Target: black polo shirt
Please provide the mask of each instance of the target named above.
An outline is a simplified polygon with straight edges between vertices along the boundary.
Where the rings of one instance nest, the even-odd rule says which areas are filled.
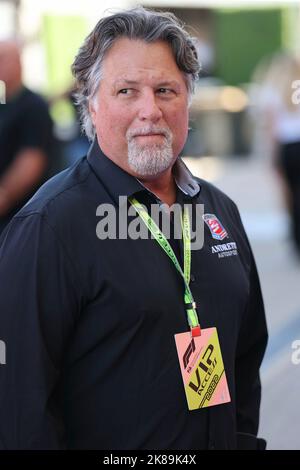
[[[188,411],[173,334],[189,330],[183,300],[184,284],[170,260],[153,239],[111,239],[101,240],[95,235],[99,218],[95,213],[100,204],[112,204],[119,212],[119,196],[135,196],[147,203],[158,201],[137,180],[122,170],[104,155],[95,142],[87,157],[48,181],[15,217],[2,235],[0,242],[0,337],[7,345],[6,365],[0,366],[0,447],[5,448],[176,449],[237,448],[237,432],[257,434],[260,394],[259,369],[266,343],[266,329],[263,305],[254,260],[236,207],[230,199],[207,182],[194,178],[180,160],[175,167],[179,199],[204,204],[206,214],[215,214],[227,232],[226,240],[218,242],[206,224],[204,247],[192,253],[191,288],[197,304],[202,328],[217,326],[231,397],[231,403],[194,411]],[[228,254],[227,245],[221,250],[215,246],[236,242],[236,253]],[[182,242],[171,240],[179,256]]]

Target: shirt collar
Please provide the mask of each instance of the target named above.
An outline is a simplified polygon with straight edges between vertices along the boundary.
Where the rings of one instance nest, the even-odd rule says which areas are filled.
[[[129,197],[141,191],[145,191],[146,188],[134,177],[118,166],[103,153],[98,143],[97,138],[95,138],[87,154],[87,159],[94,171],[106,188],[117,204],[119,204],[119,196],[125,196]],[[173,168],[174,179],[178,188],[186,195],[192,198],[200,192],[200,186],[182,160],[178,158]]]
[[[173,173],[176,184],[179,189],[186,195],[190,197],[194,197],[199,193],[201,189],[200,185],[185,164],[179,156],[176,161],[176,162],[173,168]]]

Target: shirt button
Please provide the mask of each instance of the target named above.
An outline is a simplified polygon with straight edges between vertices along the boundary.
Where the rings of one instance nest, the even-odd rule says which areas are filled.
[[[191,282],[195,282],[195,277],[192,273],[190,276],[190,280]]]

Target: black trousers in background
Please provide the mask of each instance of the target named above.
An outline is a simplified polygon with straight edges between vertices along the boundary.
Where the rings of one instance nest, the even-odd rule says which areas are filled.
[[[300,255],[300,141],[282,145],[280,153],[280,160],[279,162],[281,167],[289,189],[291,198],[292,233],[293,237],[297,249]]]

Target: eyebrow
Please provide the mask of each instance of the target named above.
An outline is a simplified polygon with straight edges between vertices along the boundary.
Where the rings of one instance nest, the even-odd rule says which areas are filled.
[[[128,85],[137,85],[138,83],[138,82],[134,80],[122,79],[117,79],[113,84],[113,89],[115,89],[119,87],[119,86]]]
[[[140,83],[139,81],[126,79],[117,79],[114,83],[113,85],[114,89],[118,87],[118,86],[129,85],[139,85]],[[174,80],[166,80],[164,81],[158,82],[157,87],[170,87],[180,88],[180,83]]]

